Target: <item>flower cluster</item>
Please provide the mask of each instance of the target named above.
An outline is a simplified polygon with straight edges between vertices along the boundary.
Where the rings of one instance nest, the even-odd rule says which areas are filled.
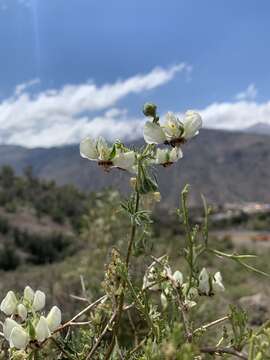
[[[52,307],[46,317],[41,312],[45,306],[46,296],[41,290],[34,291],[30,286],[26,286],[22,297],[17,297],[13,291],[9,291],[1,303],[0,309],[7,317],[3,324],[3,332],[5,337],[9,342],[10,348],[14,348],[22,350],[26,348],[30,344],[40,344],[49,337],[61,324],[61,310],[56,306]]]
[[[199,129],[202,127],[202,120],[200,115],[193,111],[187,111],[182,122],[176,115],[171,112],[166,113],[163,125],[159,124],[159,119],[156,114],[156,106],[153,104],[145,104],[143,112],[148,117],[153,118],[145,123],[143,131],[144,139],[147,144],[152,144],[157,145],[161,144],[170,145],[172,148],[162,148],[150,147],[150,153],[145,158],[147,165],[162,165],[165,167],[174,163],[183,157],[183,154],[180,145],[185,143],[188,140],[198,134]],[[126,170],[132,173],[138,173],[138,154],[134,151],[129,149],[118,141],[112,145],[108,145],[106,141],[101,137],[94,139],[87,137],[80,143],[80,152],[81,156],[90,160],[95,161],[106,170],[113,168],[117,168]]]
[[[222,281],[222,277],[220,272],[216,272],[213,276],[204,268],[200,271],[199,278],[199,287],[198,287],[200,294],[208,296],[214,295],[215,291],[216,292],[224,291],[225,289]]]
[[[185,307],[190,308],[196,305],[195,301],[199,295],[211,296],[218,292],[225,290],[220,272],[216,273],[212,276],[204,267],[201,271],[196,282],[191,284],[188,280],[185,283],[183,274],[178,269],[173,273],[165,258],[162,257],[156,260],[160,263],[153,262],[148,268],[144,276],[143,283],[143,290],[161,291],[161,303],[164,309],[167,307],[169,298],[174,299],[173,289],[178,289],[182,299],[182,302]]]

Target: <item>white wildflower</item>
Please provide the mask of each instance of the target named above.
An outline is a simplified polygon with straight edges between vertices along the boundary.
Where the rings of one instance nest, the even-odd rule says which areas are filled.
[[[39,311],[43,309],[45,305],[46,296],[45,293],[39,290],[38,289],[35,293],[33,301],[32,307],[34,311]]]
[[[35,328],[35,335],[36,339],[40,342],[42,342],[51,335],[47,321],[45,317],[41,316]]]
[[[222,280],[223,282],[222,277],[220,272],[216,272],[214,276],[212,281],[212,285],[214,292],[218,292],[226,290],[225,289]]]
[[[172,149],[157,149],[155,163],[158,164],[165,166],[165,167],[170,165],[177,161],[178,160],[184,156],[180,147],[175,147]]]
[[[9,339],[10,346],[11,348],[14,347],[17,349],[24,350],[27,346],[29,342],[29,336],[27,332],[22,328],[23,327],[19,325],[14,327],[13,326]]]
[[[11,332],[12,331],[14,327],[19,326],[19,324],[14,320],[10,318],[6,318],[3,324],[3,331],[5,338],[9,341],[10,336]]]
[[[178,145],[193,137],[198,134],[199,130],[202,126],[202,120],[201,116],[197,113],[189,109],[184,116],[183,121],[180,121],[176,115],[169,111],[165,116],[165,120],[163,125],[147,121],[144,126],[144,138],[146,143],[153,144],[160,144],[165,143],[170,144],[174,146]]]
[[[174,272],[173,277],[179,287],[180,286],[183,284],[183,274],[178,270]]]
[[[61,313],[60,309],[56,306],[54,306],[50,311],[46,318],[47,323],[50,331],[52,332],[54,331],[60,326],[61,322]]]
[[[210,280],[211,282],[210,277],[208,271],[204,268],[203,268],[200,273],[199,276],[199,284],[198,288],[201,293],[205,295],[209,295],[210,293]]]
[[[35,292],[34,291],[30,286],[26,286],[24,290],[24,300],[29,301],[27,302],[31,302],[33,301]]]
[[[17,299],[15,294],[13,291],[9,291],[5,297],[2,301],[0,307],[1,311],[5,313],[8,316],[16,313],[18,300]]]

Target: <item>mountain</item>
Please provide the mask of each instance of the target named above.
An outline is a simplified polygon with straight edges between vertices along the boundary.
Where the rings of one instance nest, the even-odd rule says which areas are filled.
[[[270,125],[266,123],[262,122],[259,122],[245,129],[246,132],[255,134],[270,135]]]
[[[199,135],[183,147],[184,158],[170,168],[159,167],[157,174],[163,198],[167,203],[175,205],[178,203],[180,190],[186,182],[192,185],[191,199],[192,203],[200,201],[200,193],[204,194],[210,202],[221,204],[225,202],[240,202],[249,201],[270,202],[270,140],[268,136],[245,133],[237,133],[226,131],[203,129]],[[65,146],[46,149],[42,148],[28,149],[22,147],[1,145],[0,150],[0,165],[9,164],[19,173],[27,166],[31,165],[35,174],[39,177],[54,180],[59,184],[75,184],[78,188],[88,191],[95,191],[110,186],[115,187],[125,193],[129,191],[128,174],[121,171],[113,170],[109,173],[104,173],[96,164],[85,159],[80,158],[78,145]],[[141,144],[140,140],[136,145]]]

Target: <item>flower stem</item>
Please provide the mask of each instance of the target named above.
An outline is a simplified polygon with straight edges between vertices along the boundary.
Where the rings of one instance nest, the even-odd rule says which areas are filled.
[[[110,359],[110,357],[114,349],[120,325],[123,310],[124,298],[125,290],[126,286],[126,282],[124,282],[123,285],[123,289],[121,294],[120,297],[117,309],[115,322],[112,331],[112,339],[106,354],[105,355],[104,359],[106,360]],[[130,260],[132,252],[132,249],[134,242],[136,234],[136,230],[137,226],[134,220],[132,223],[130,237],[125,261],[126,267],[127,272],[128,272]],[[139,208],[140,196],[137,186],[136,185],[134,205],[134,214],[138,213]]]

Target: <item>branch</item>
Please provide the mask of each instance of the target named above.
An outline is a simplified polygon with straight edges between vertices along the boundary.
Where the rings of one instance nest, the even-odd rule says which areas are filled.
[[[86,358],[86,360],[92,359],[91,358],[93,354],[94,356],[94,354],[103,338],[106,334],[108,330],[112,324],[117,314],[118,313],[114,312],[110,319],[104,328],[102,332],[96,342],[92,348],[90,352]]]
[[[91,310],[100,303],[107,300],[107,295],[105,295],[95,301],[89,305],[76,315],[73,318],[62,325],[57,329],[55,330],[53,334],[57,333],[57,332],[61,331],[67,327],[68,327],[75,324],[73,323],[84,314],[89,311]]]
[[[217,355],[228,354],[232,355],[241,359],[248,360],[248,357],[246,353],[237,351],[232,348],[227,347],[225,348],[218,348],[220,349],[213,347],[204,347],[206,348],[201,348],[200,351],[202,353],[207,353],[213,355]]]
[[[193,334],[197,334],[196,333],[207,329],[220,323],[225,321],[229,319],[229,316],[225,316],[212,322],[202,326],[194,330]]]

